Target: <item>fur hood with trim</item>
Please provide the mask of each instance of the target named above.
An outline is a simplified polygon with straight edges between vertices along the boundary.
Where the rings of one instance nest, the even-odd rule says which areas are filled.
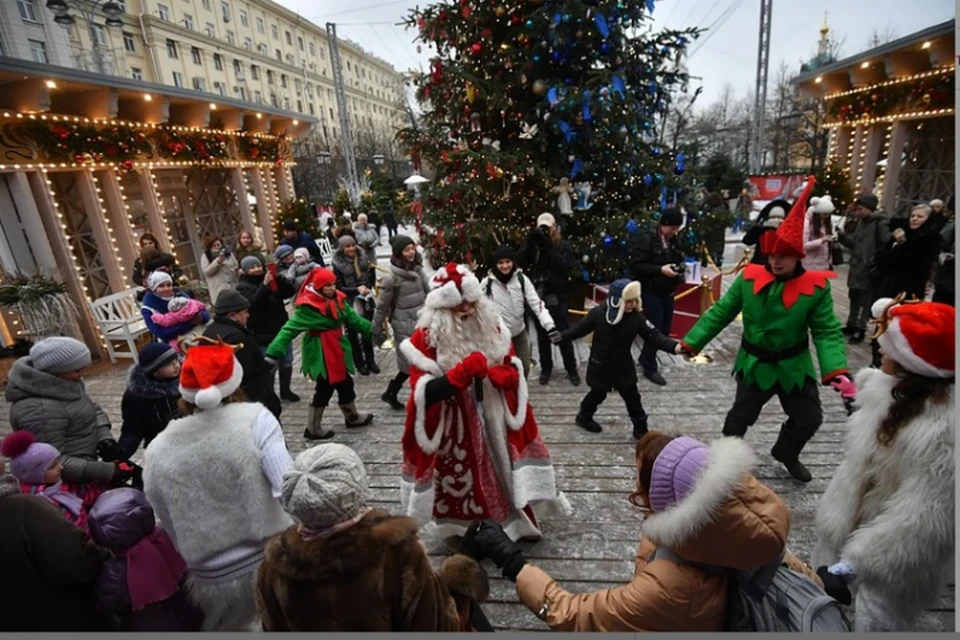
[[[919,605],[928,606],[936,602],[952,565],[955,533],[954,481],[955,477],[954,447],[956,423],[954,411],[955,388],[952,384],[946,401],[938,405],[929,399],[920,415],[901,428],[890,446],[881,445],[877,438],[878,428],[893,404],[893,390],[899,379],[875,369],[863,369],[854,377],[858,388],[856,410],[849,421],[844,458],[822,498],[816,518],[817,546],[813,559],[816,566],[828,565],[842,559],[853,565],[860,581],[883,585]]]
[[[454,555],[445,561],[438,572],[434,572],[424,547],[417,535],[417,524],[410,518],[391,515],[381,510],[372,510],[354,526],[325,538],[303,541],[295,525],[268,542],[258,579],[257,601],[266,631],[461,631],[460,610],[485,601],[490,591],[486,574],[474,560],[462,555]]]
[[[82,380],[78,381],[71,381],[35,368],[31,359],[28,355],[15,361],[9,373],[9,381],[5,394],[7,401],[12,402],[27,398],[36,397],[64,401],[73,401],[80,400],[84,395],[85,386]]]
[[[179,389],[179,377],[168,380],[158,380],[145,373],[139,364],[130,366],[127,376],[127,391],[132,395],[138,398],[152,399],[177,397],[181,395]]]

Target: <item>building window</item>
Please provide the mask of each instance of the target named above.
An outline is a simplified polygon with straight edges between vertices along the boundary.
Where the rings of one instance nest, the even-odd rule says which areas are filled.
[[[235,39],[234,32],[232,31],[227,31],[226,36],[227,42],[232,45],[236,44],[235,43]]]
[[[254,92],[254,101],[257,103],[262,104],[263,100],[262,99],[262,94],[260,90]]]
[[[244,40],[244,48],[251,50],[252,48],[252,39],[249,37],[245,37]]]
[[[262,55],[267,56],[268,54],[267,48],[265,44],[261,43],[257,45],[258,54],[259,53]]]
[[[265,33],[264,21],[261,17],[257,17],[256,20],[256,28],[258,33],[263,34]]]
[[[211,4],[210,0],[202,0],[202,8],[209,11],[211,8]]]
[[[166,5],[162,4],[157,4],[157,11],[160,19],[167,21],[170,21],[170,14],[169,9]]]
[[[274,75],[273,71],[268,69],[267,72],[267,81],[269,85],[273,85],[274,83]]]
[[[294,58],[292,54],[287,54],[286,57],[286,62],[291,65],[295,64],[294,63]]]
[[[301,95],[302,87],[301,81],[299,79],[295,79],[295,87],[296,95],[299,96]]]
[[[296,103],[297,107],[297,112],[302,113],[303,113],[302,101],[299,100],[298,99]]]
[[[124,47],[127,52],[136,52],[135,40],[133,34],[128,33],[124,32],[123,37]]]
[[[173,59],[177,59],[178,57],[177,43],[171,39],[166,39],[166,48],[168,53],[168,57]]]
[[[184,84],[183,79],[183,75],[179,72],[173,72],[173,80],[174,86],[179,88],[183,88]]]
[[[185,27],[191,30],[195,28],[192,16],[188,14],[184,14],[183,19],[183,23]]]
[[[270,102],[272,106],[276,107],[280,106],[278,104],[277,97],[275,93],[271,93],[270,96]]]
[[[198,91],[204,92],[206,91],[205,84],[205,79],[201,77],[193,77],[193,88]]]
[[[34,4],[34,0],[18,0],[18,6],[20,15],[23,20],[27,22],[38,22],[37,17],[36,8]]]
[[[285,97],[283,101],[284,106],[284,110],[285,109],[289,111],[291,107],[290,106],[290,102],[289,98]]]
[[[229,2],[225,1],[221,1],[222,16],[224,22],[230,22],[231,18],[231,11]]]
[[[315,115],[315,108],[313,103],[311,102],[312,103],[308,103],[308,106],[310,115]]]
[[[309,45],[309,52],[311,56],[315,56],[316,54],[315,46],[314,42],[310,42]]]
[[[248,25],[248,15],[246,11],[240,9],[239,14],[240,18],[240,22],[242,26],[247,27]]]
[[[300,51],[304,51],[304,42],[303,38],[298,36],[297,41],[298,39],[298,47]]]
[[[246,100],[246,96],[245,91],[243,87],[236,86],[234,89],[235,94],[242,100]]]
[[[91,33],[92,39],[94,44],[102,46],[106,44],[106,32],[104,26],[95,24],[92,26]]]
[[[276,59],[279,61],[282,61],[282,54],[280,49],[276,49],[275,52]]]
[[[201,65],[202,63],[202,57],[201,50],[196,47],[191,47],[191,53],[194,64]]]
[[[206,25],[205,32],[209,37],[213,38],[217,37],[216,36],[215,24],[207,22]]]
[[[237,79],[243,79],[243,66],[241,60],[234,60],[233,62],[234,72]]]
[[[285,35],[286,41],[288,45],[292,46],[292,43],[293,45],[291,33],[289,31],[285,31]]]
[[[142,72],[142,68],[131,67],[131,78],[135,80],[143,80]]]
[[[226,96],[226,89],[224,84],[218,81],[214,81],[214,87],[217,93],[222,96]]]
[[[325,58],[325,52],[323,48],[324,47],[320,47],[318,53],[319,51],[319,56],[321,60],[324,60]]]
[[[281,74],[280,79],[280,83],[282,88],[287,88],[287,78],[286,74]]]
[[[223,63],[221,55],[216,52],[213,56],[214,65],[216,70],[223,71]]]
[[[271,24],[271,30],[273,39],[279,39],[279,33],[278,26],[277,24],[273,24],[272,26]]]
[[[251,73],[251,78],[254,80],[259,80],[259,67],[256,65],[251,65],[250,69]]]
[[[42,41],[28,40],[32,58],[35,62],[47,64],[48,62],[45,43]]]

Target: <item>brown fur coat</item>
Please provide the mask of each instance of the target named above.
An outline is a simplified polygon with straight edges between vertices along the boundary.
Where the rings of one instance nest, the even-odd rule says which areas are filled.
[[[462,555],[454,555],[445,561],[438,572],[434,572],[424,547],[417,536],[417,524],[410,518],[393,516],[381,510],[372,510],[354,526],[324,539],[303,541],[295,526],[269,540],[258,578],[257,602],[265,631],[460,631],[474,606],[486,600],[489,590],[487,575],[474,560]]]

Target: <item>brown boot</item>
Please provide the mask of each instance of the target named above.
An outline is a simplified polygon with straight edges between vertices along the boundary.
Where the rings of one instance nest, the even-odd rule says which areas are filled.
[[[324,429],[321,425],[325,407],[318,407],[310,406],[308,412],[308,424],[302,436],[308,440],[324,440],[333,437],[336,433],[332,430]]]
[[[352,428],[366,426],[372,422],[374,418],[373,414],[360,414],[356,407],[355,402],[350,402],[352,403],[339,405],[345,419],[345,423],[347,427]]]

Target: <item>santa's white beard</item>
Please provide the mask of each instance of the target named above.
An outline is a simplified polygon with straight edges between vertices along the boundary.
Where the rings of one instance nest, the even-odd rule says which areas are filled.
[[[474,352],[480,352],[484,354],[491,365],[500,363],[509,352],[509,343],[500,332],[500,318],[494,307],[482,298],[478,303],[474,314],[462,319],[450,309],[424,309],[418,325],[427,330],[427,340],[429,345],[437,350],[437,362],[443,371],[447,371],[462,361],[465,357]]]

